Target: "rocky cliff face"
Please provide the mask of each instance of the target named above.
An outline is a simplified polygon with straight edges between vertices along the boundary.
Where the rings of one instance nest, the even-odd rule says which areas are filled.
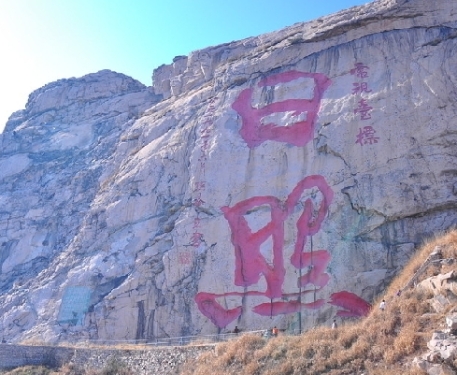
[[[272,33],[194,52],[154,71],[152,88],[123,75],[108,71],[51,83],[31,94],[25,110],[14,113],[1,136],[0,173],[0,266],[0,331],[9,340],[35,339],[48,342],[78,339],[124,340],[211,333],[232,328],[259,329],[275,325],[286,330],[303,330],[337,316],[360,316],[367,312],[371,300],[402,267],[423,237],[457,224],[456,42],[457,4],[443,0],[382,0]]]

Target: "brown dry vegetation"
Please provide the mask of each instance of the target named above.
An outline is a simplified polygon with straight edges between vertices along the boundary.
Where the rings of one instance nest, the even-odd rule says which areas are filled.
[[[348,323],[334,330],[326,327],[321,327],[297,336],[281,336],[267,340],[259,336],[245,335],[236,340],[218,345],[213,353],[206,353],[186,368],[184,375],[230,374],[237,375],[277,375],[308,374],[351,375],[363,373],[373,375],[419,375],[425,372],[411,366],[412,359],[427,350],[426,344],[433,331],[443,328],[445,316],[457,306],[451,306],[445,311],[439,314],[432,311],[429,301],[432,296],[419,291],[414,288],[403,290],[402,296],[397,296],[397,291],[404,288],[415,273],[433,251],[439,246],[443,258],[457,258],[457,231],[454,230],[428,241],[420,249],[406,267],[374,305],[378,306],[381,299],[386,299],[387,307],[384,312],[375,307],[366,319],[353,323]],[[420,276],[419,281],[433,275],[450,271],[456,266],[436,266],[432,265]]]

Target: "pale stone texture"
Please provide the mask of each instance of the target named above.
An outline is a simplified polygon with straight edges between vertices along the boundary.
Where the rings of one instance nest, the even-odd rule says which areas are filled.
[[[414,0],[410,1],[379,1],[268,34],[197,51],[155,70],[151,89],[121,74],[103,71],[80,78],[53,82],[31,94],[25,110],[14,113],[1,136],[0,172],[0,245],[0,331],[10,340],[35,339],[48,342],[84,339],[139,339],[212,333],[238,326],[245,330],[275,326],[291,331],[332,320],[338,309],[329,303],[332,293],[346,291],[370,302],[402,267],[424,237],[456,224],[457,143],[455,119],[457,4],[447,1]],[[300,181],[310,176],[321,176],[332,193],[314,188],[305,189],[300,200],[288,209],[284,224],[282,301],[290,308],[300,272],[290,261],[297,238],[297,221],[305,209],[309,221],[320,220],[320,229],[305,237],[304,252],[319,257],[300,271],[302,276],[322,262],[322,290],[313,291],[319,280],[303,286],[311,291],[302,298],[303,303],[323,302],[318,309],[304,308],[289,314],[276,314],[266,293],[267,283],[263,274],[247,286],[235,285],[236,253],[233,242],[242,231],[233,233],[223,209],[254,197],[257,203],[244,216],[253,233],[271,222],[271,211],[259,197],[274,197],[284,215],[286,200]],[[249,140],[243,139],[241,113],[232,107],[245,89],[252,89],[252,98],[245,102],[258,109],[285,100],[313,99],[313,77],[297,77],[295,72],[320,74],[328,78],[308,143],[297,146],[301,133],[287,142],[271,140],[249,147]],[[195,299],[201,292],[220,296],[217,301],[225,311],[241,307],[241,316],[218,315],[219,328],[198,306]],[[269,237],[257,249],[262,257],[243,265],[243,276],[261,263],[267,268],[280,259],[271,251],[278,244]],[[292,128],[295,122],[310,122],[313,114],[287,110],[269,115],[265,121]],[[358,62],[367,67],[365,78],[350,74]],[[90,300],[77,293],[77,286],[91,289]],[[361,99],[371,108],[363,119]],[[316,212],[328,202],[328,209],[322,217]],[[284,83],[272,83],[273,77],[283,77]],[[74,319],[62,316],[73,309]],[[280,232],[282,224],[274,223],[273,229]],[[272,307],[269,315],[262,305]]]
[[[180,374],[190,361],[197,359],[202,353],[214,351],[214,345],[207,345],[180,347],[173,346],[157,348],[153,347],[138,349],[112,349],[94,348],[88,349],[82,348],[66,347],[9,345],[0,345],[0,370],[8,370],[17,367],[39,365],[57,369],[63,366],[70,365],[80,373],[91,372],[102,370],[107,371],[115,365],[139,375],[155,374],[160,375],[167,375]]]
[[[427,344],[429,351],[419,357],[415,357],[412,364],[417,366],[431,375],[438,374],[455,374],[454,368],[453,364],[457,357],[457,339],[456,335],[457,321],[457,315],[454,307],[449,314],[445,316],[444,323],[447,328],[442,331],[437,331],[433,332],[431,337]],[[427,292],[432,296],[428,301],[433,309],[438,313],[443,313],[446,308],[449,312],[449,307],[455,305],[457,298],[457,294],[455,272],[453,271],[446,274],[441,274],[425,279],[416,286],[417,292]],[[431,256],[439,253],[435,252]]]

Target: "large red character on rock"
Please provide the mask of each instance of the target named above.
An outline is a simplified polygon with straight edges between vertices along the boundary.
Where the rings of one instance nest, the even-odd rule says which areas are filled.
[[[195,297],[199,310],[217,326],[223,328],[240,316],[243,312],[242,305],[231,308],[225,308],[216,300],[232,296],[244,298],[250,296],[266,300],[252,307],[253,312],[263,316],[271,316],[299,312],[302,308],[315,309],[322,307],[326,302],[321,298],[305,304],[302,298],[309,293],[315,293],[327,285],[330,278],[325,271],[331,258],[330,252],[322,249],[309,251],[304,251],[307,239],[319,231],[333,197],[333,192],[321,175],[311,175],[299,181],[284,203],[274,196],[257,196],[242,201],[231,207],[221,207],[222,211],[229,224],[232,233],[231,238],[235,253],[235,267],[234,286],[245,288],[243,292],[230,292],[219,294],[200,292]],[[290,71],[268,76],[257,84],[259,88],[272,87],[302,79],[312,79],[312,97],[308,99],[287,99],[256,108],[252,106],[254,88],[244,89],[231,106],[241,116],[242,122],[240,134],[250,148],[254,148],[268,140],[288,143],[295,146],[304,146],[313,138],[315,122],[323,94],[330,84],[330,80],[323,74]],[[329,303],[344,309],[338,312],[338,316],[362,316],[368,313],[370,305],[359,297],[346,291],[331,294]],[[296,240],[293,253],[288,260],[284,260],[285,220],[298,211],[302,211],[296,223]],[[253,231],[245,217],[253,210],[266,208],[270,211],[271,221],[257,231]],[[296,291],[283,291],[286,272],[285,261],[289,261],[292,266],[299,271]],[[297,119],[285,127],[271,121],[271,114],[291,114]],[[272,262],[268,260],[261,254],[261,248],[271,239]],[[311,198],[301,199],[306,189],[321,197],[318,203]],[[266,284],[265,291],[256,286],[262,277]]]
[[[314,85],[313,90],[313,97],[310,99],[287,99],[283,101],[270,103],[260,108],[254,108],[251,102],[254,89],[250,88],[243,90],[232,105],[232,108],[238,112],[242,120],[242,126],[239,133],[251,149],[268,140],[288,143],[297,146],[303,146],[309,142],[313,137],[315,120],[320,106],[320,102],[324,92],[332,82],[326,76],[320,73],[308,73],[297,71],[289,71],[272,75],[262,80],[258,83],[258,87],[275,86],[279,84],[286,83],[303,78],[312,78]],[[300,119],[291,125],[283,126],[272,123],[263,124],[263,119],[270,115],[277,113],[286,113],[291,111],[294,116],[305,115],[305,119]]]
[[[225,309],[215,299],[230,296],[251,296],[264,297],[266,302],[254,306],[253,311],[261,316],[271,316],[296,312],[303,308],[319,308],[326,302],[321,299],[308,303],[301,303],[301,297],[305,294],[318,291],[328,283],[330,277],[325,271],[331,256],[327,250],[315,250],[311,252],[303,252],[308,237],[315,234],[319,231],[333,197],[333,192],[322,176],[314,175],[301,180],[283,203],[278,198],[270,196],[253,197],[240,202],[231,207],[222,207],[222,211],[230,226],[235,253],[235,270],[234,285],[246,288],[246,292],[230,292],[222,294],[198,293],[195,299],[201,312],[219,327],[224,327],[243,313],[241,306],[231,309]],[[296,211],[298,206],[302,211],[296,223],[297,236],[293,253],[289,260],[295,268],[308,270],[298,278],[296,291],[283,291],[283,287],[286,270],[284,264],[284,221]],[[260,207],[269,207],[271,221],[254,233],[244,216],[250,211]],[[261,245],[270,239],[272,240],[273,263],[269,264],[260,251]],[[317,207],[311,198],[301,199],[305,190],[312,190],[321,196]],[[262,276],[266,282],[266,289],[262,291],[248,288],[256,285]]]

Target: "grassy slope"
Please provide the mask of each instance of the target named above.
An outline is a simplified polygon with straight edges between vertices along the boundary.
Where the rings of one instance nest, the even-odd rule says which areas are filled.
[[[424,374],[421,370],[411,367],[411,360],[427,351],[426,342],[431,339],[432,332],[443,328],[445,316],[457,306],[451,304],[443,313],[435,313],[430,306],[431,296],[414,288],[404,290],[400,297],[396,295],[397,291],[404,288],[415,273],[437,246],[441,248],[442,258],[457,258],[457,229],[435,238],[422,246],[400,275],[392,283],[384,295],[380,299],[386,298],[387,308],[384,312],[375,307],[367,318],[354,323],[346,324],[334,330],[326,327],[321,327],[300,336],[280,336],[267,341],[260,337],[252,335],[244,335],[237,340],[217,345],[215,352],[202,355],[198,361],[187,366],[185,375],[231,374],[242,375],[337,374],[368,374],[373,375]],[[420,277],[419,281],[436,274],[449,272],[454,266],[432,266]],[[380,301],[376,301],[374,306],[378,306]]]

